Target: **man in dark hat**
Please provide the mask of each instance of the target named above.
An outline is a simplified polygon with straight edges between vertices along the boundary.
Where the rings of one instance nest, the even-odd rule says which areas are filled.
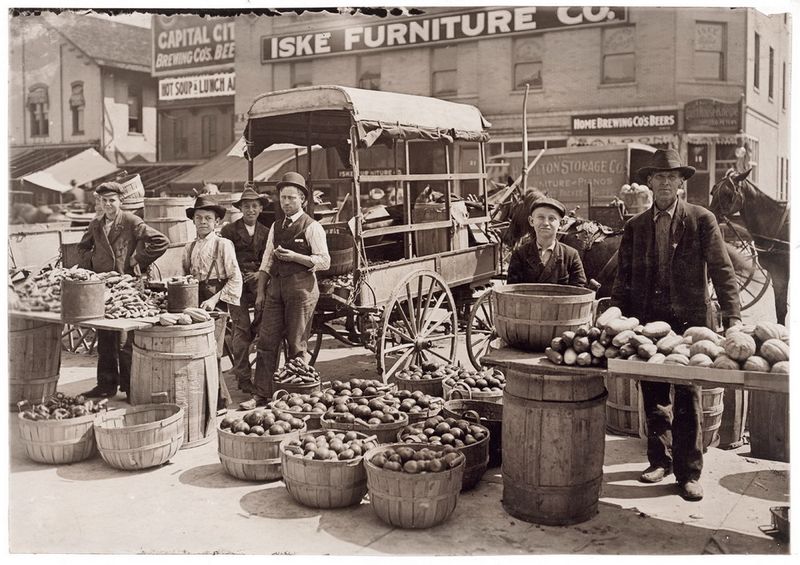
[[[237,379],[239,389],[250,394],[254,391],[252,383],[249,356],[249,351],[260,321],[260,313],[256,313],[255,320],[251,322],[249,309],[255,306],[258,284],[258,271],[265,251],[269,230],[257,220],[266,205],[266,198],[258,194],[251,186],[246,186],[239,200],[232,205],[242,211],[242,218],[227,224],[220,231],[221,236],[233,242],[237,260],[243,279],[243,289],[239,305],[229,305],[233,331],[232,339],[233,371]],[[251,333],[251,325],[255,327],[255,331]]]
[[[525,283],[543,283],[560,284],[585,287],[587,282],[582,263],[577,250],[556,240],[560,222],[567,212],[564,205],[556,199],[545,197],[533,201],[529,212],[528,223],[535,235],[533,239],[520,247],[513,253],[509,263],[507,278],[508,284]]]
[[[272,376],[278,367],[280,347],[285,339],[287,346],[287,358],[305,357],[314,311],[319,295],[315,271],[329,268],[330,260],[324,228],[302,210],[310,195],[303,176],[295,172],[287,172],[277,186],[284,218],[275,222],[270,229],[262,262],[260,266],[256,308],[263,310],[258,343],[258,356],[254,381],[255,391],[251,400],[241,404],[241,408],[246,409],[265,404],[270,398],[272,391]]]
[[[199,294],[200,306],[209,311],[214,310],[227,311],[230,306],[238,306],[242,292],[242,276],[236,258],[236,254],[233,243],[228,239],[218,236],[215,230],[226,214],[225,208],[219,205],[208,195],[197,196],[193,207],[186,210],[187,217],[193,220],[197,233],[197,239],[186,244],[182,257],[183,272],[192,275],[199,281]],[[224,411],[231,399],[220,370],[219,385],[218,410]],[[225,332],[223,324],[221,331]]]
[[[146,224],[142,219],[132,213],[121,210],[123,187],[114,181],[100,184],[95,191],[101,212],[91,221],[77,248],[79,255],[79,266],[101,273],[111,271],[138,276],[168,249],[169,241],[167,237]],[[130,372],[132,360],[132,332],[120,332],[104,330],[97,330],[98,363],[97,368],[97,385],[84,395],[90,397],[114,397],[118,389],[128,395],[130,388]]]
[[[624,315],[637,317],[642,324],[654,321],[667,321],[679,335],[692,326],[714,327],[706,276],[712,279],[726,328],[741,323],[739,295],[735,274],[714,215],[704,208],[690,204],[678,198],[678,192],[695,171],[693,167],[683,165],[676,150],[656,150],[649,165],[639,169],[638,174],[653,191],[654,205],[626,223],[619,250],[618,269],[610,302],[621,309]],[[669,383],[641,381],[641,389],[648,429],[647,452],[650,465],[640,476],[641,482],[655,483],[674,472],[682,496],[687,500],[700,500],[704,494],[699,482],[702,468],[701,389],[697,386],[675,385],[673,407]]]

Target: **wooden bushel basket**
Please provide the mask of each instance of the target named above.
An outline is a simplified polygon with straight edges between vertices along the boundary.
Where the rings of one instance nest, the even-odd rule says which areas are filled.
[[[393,380],[399,390],[420,391],[431,396],[444,397],[444,393],[442,383],[445,378],[444,376],[430,379],[406,379],[394,375]]]
[[[307,431],[305,427],[280,435],[251,436],[247,435],[240,436],[226,429],[218,429],[218,455],[224,471],[236,479],[251,481],[269,481],[281,479],[282,475],[279,445],[283,441],[289,439],[297,439]]]
[[[703,449],[704,453],[710,447],[717,447],[720,442],[720,430],[724,408],[723,399],[725,389],[721,387],[717,388],[703,388],[701,393]]]
[[[476,413],[479,418],[479,424],[485,427],[489,432],[489,466],[494,467],[499,466],[502,461],[502,430],[503,408],[502,404],[491,403],[487,401],[454,399],[445,401],[441,416],[460,419],[470,412]]]
[[[613,377],[607,376],[605,380],[608,396],[606,407],[606,429],[613,434],[646,438],[646,432],[645,419],[638,382],[633,379],[622,377]]]
[[[49,464],[66,464],[78,462],[89,458],[96,453],[96,445],[93,424],[97,414],[91,414],[75,418],[59,420],[42,420],[36,421],[27,419],[20,413],[18,417],[18,423],[21,439],[27,456],[34,461]]]
[[[363,464],[363,456],[344,461],[311,460],[286,454],[285,447],[289,440],[283,440],[280,445],[281,466],[284,483],[289,493],[299,503],[310,508],[340,508],[358,504],[367,492],[366,470]],[[326,433],[327,430],[317,430],[304,435],[316,436]],[[371,436],[357,432],[358,439],[367,439]]]
[[[398,432],[409,423],[408,416],[405,412],[400,412],[401,417],[399,421],[395,422],[369,425],[356,422],[349,423],[337,421],[335,418],[330,416],[330,412],[326,412],[321,418],[322,430],[331,430],[354,431],[376,436],[379,443],[383,444],[396,442]]]
[[[443,381],[443,391],[445,400],[449,400],[455,398],[460,399],[481,400],[487,402],[499,404],[503,404],[503,392],[491,392],[475,391],[467,385],[457,382],[453,386]]]
[[[280,383],[273,380],[272,383],[273,387],[279,387],[278,390],[283,390],[289,393],[309,394],[321,390],[321,384],[319,380],[312,383],[301,383],[297,384],[287,383]]]
[[[443,400],[440,399],[433,402],[429,408],[423,411],[415,413],[408,412],[406,413],[409,420],[409,424],[414,424],[435,416],[441,412],[443,405]]]
[[[60,372],[61,352],[61,325],[12,317],[9,320],[9,401],[13,405],[20,401],[38,402],[56,392]]]
[[[573,330],[592,321],[592,311],[595,295],[594,291],[573,286],[552,284],[534,284],[512,284],[495,288],[492,297],[495,306],[494,317],[495,327],[500,338],[513,347],[528,351],[542,352],[549,346],[552,339],[561,335],[564,331]]]
[[[281,389],[274,392],[272,397],[274,401],[269,403],[269,408],[280,413],[286,413],[298,418],[305,420],[307,431],[321,430],[321,418],[324,413],[314,412],[310,412],[287,410],[278,408],[274,408],[274,402],[288,396],[289,392],[283,389]]]
[[[330,258],[330,266],[327,270],[318,272],[317,276],[321,278],[342,275],[352,272],[354,268],[357,249],[353,236],[345,230],[338,230],[334,231],[326,230],[326,237]]]
[[[410,529],[419,529],[432,527],[445,521],[455,510],[462,486],[465,463],[463,457],[456,467],[435,473],[413,474],[382,469],[370,463],[373,457],[388,447],[380,446],[367,452],[364,456],[364,463],[366,467],[370,504],[378,517],[391,526]],[[420,444],[394,444],[418,450],[426,448],[436,451],[444,450],[443,446]]]
[[[183,442],[184,432],[182,408],[176,404],[153,404],[137,406],[110,411],[98,417],[94,423],[94,431],[99,452],[104,461],[114,468],[125,470],[138,470],[158,466],[167,462],[177,453]]]

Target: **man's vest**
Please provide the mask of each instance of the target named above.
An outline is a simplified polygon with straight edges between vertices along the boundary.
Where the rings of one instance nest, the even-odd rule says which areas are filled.
[[[277,222],[273,224],[274,228],[274,245],[276,249],[279,246],[292,251],[305,255],[311,255],[311,247],[305,236],[306,229],[315,221],[308,215],[303,213],[298,219],[290,224],[287,228],[283,229],[283,222]],[[308,271],[310,268],[292,261],[281,261],[273,257],[270,272],[271,276],[287,277],[300,272]]]

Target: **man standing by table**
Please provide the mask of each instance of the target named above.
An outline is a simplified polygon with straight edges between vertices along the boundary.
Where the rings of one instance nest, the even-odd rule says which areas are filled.
[[[266,205],[265,196],[259,195],[252,187],[246,186],[238,202],[232,204],[241,210],[242,218],[227,224],[221,230],[220,235],[232,241],[236,252],[236,257],[243,280],[243,288],[239,305],[229,305],[229,309],[233,328],[232,337],[233,370],[240,390],[249,393],[254,393],[249,356],[250,347],[255,335],[251,332],[251,325],[257,328],[260,321],[260,313],[256,313],[255,320],[251,322],[249,309],[255,306],[258,285],[258,272],[264,253],[269,232],[268,228],[257,220]]]
[[[725,327],[741,324],[739,295],[734,270],[726,250],[720,229],[712,213],[701,207],[687,203],[678,198],[679,188],[696,172],[693,167],[683,166],[676,150],[655,151],[649,166],[640,168],[637,173],[654,192],[654,205],[626,223],[620,246],[618,269],[611,296],[611,304],[620,308],[624,315],[637,317],[641,323],[666,320],[677,334],[692,326],[713,327],[713,314],[708,293],[707,276],[711,277],[722,313]],[[697,386],[675,385],[674,408],[670,398],[670,383],[642,381],[641,389],[648,429],[647,452],[650,465],[640,476],[641,482],[656,483],[674,471],[681,495],[686,500],[700,500],[704,494],[699,482],[703,463],[701,389]]]
[[[139,276],[152,263],[165,252],[169,244],[168,238],[156,230],[146,225],[142,219],[132,213],[121,210],[121,196],[124,188],[117,182],[106,182],[97,187],[96,192],[101,211],[91,222],[77,247],[79,255],[79,266],[100,273],[112,271]],[[130,374],[132,359],[132,331],[123,336],[119,331],[97,330],[98,363],[97,368],[97,386],[83,394],[88,397],[99,397],[106,398],[115,396],[118,388],[128,396],[130,388]]]
[[[305,356],[314,312],[319,295],[315,271],[329,268],[330,260],[324,228],[303,210],[309,195],[303,176],[295,172],[287,172],[277,184],[281,208],[286,218],[271,227],[259,273],[256,308],[262,309],[253,397],[239,406],[243,409],[251,409],[268,401],[272,391],[272,376],[278,367],[280,347],[285,338],[288,347],[287,358]]]

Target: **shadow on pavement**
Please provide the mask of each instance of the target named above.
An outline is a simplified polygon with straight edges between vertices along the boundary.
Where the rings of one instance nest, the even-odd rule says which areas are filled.
[[[172,465],[169,462],[164,465],[136,471],[127,471],[116,469],[110,466],[97,454],[90,459],[74,464],[58,466],[57,471],[57,475],[63,479],[73,481],[86,481],[116,479],[123,479],[131,476],[148,474],[158,470],[162,467]]]
[[[178,478],[181,483],[203,488],[232,488],[252,484],[263,484],[263,481],[242,481],[227,474],[220,463],[211,464],[194,467],[182,473]]]
[[[273,519],[302,519],[317,516],[323,511],[303,506],[295,502],[282,483],[269,488],[253,491],[243,496],[240,500],[241,508],[252,516]]]
[[[678,494],[678,488],[673,475],[671,475],[665,478],[661,483],[653,484],[639,483],[638,479],[641,473],[638,471],[622,471],[618,472],[604,473],[601,497],[620,499],[638,499],[671,496]],[[635,481],[635,484],[614,484],[622,481]]]
[[[747,494],[747,496],[789,504],[789,495],[785,488],[789,483],[788,471],[770,470],[762,470],[752,472],[740,473],[725,476],[720,479],[719,484],[730,491],[739,494]]]

